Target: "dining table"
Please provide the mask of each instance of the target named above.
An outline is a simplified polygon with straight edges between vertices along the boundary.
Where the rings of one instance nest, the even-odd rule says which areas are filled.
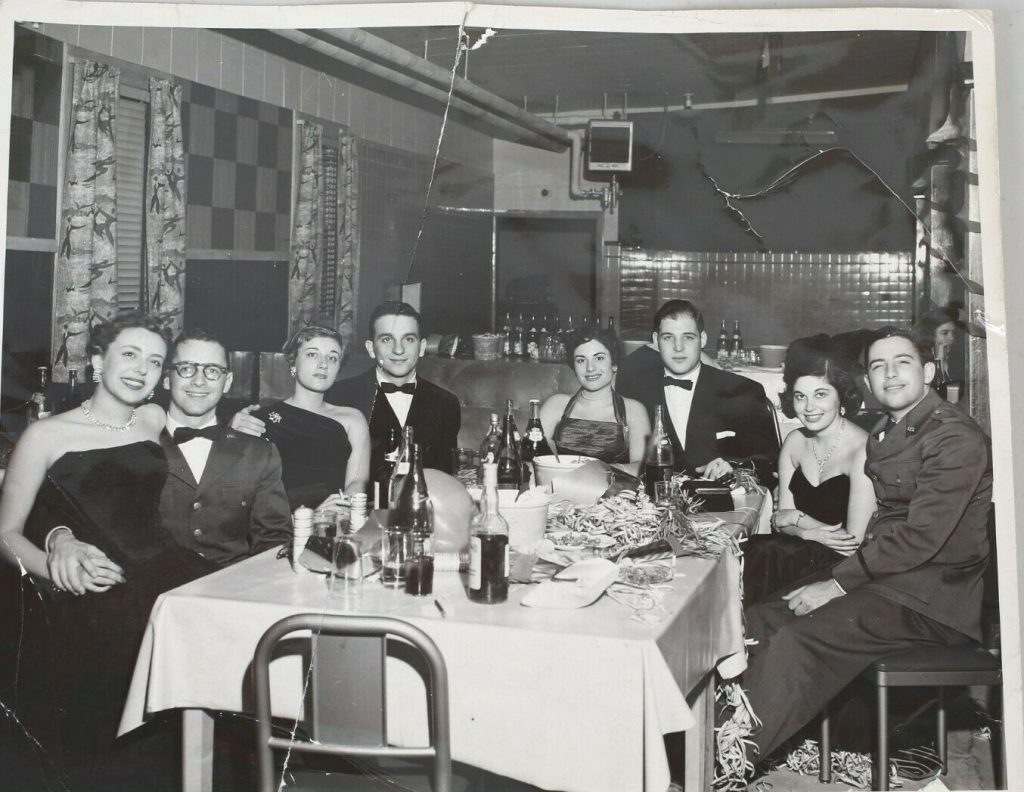
[[[130,732],[156,713],[179,708],[183,718],[183,789],[187,792],[209,792],[212,786],[214,712],[252,713],[250,666],[258,640],[272,623],[297,613],[353,613],[398,617],[424,630],[439,647],[448,667],[452,759],[545,789],[586,792],[665,792],[671,782],[668,734],[685,732],[685,789],[707,789],[711,778],[715,676],[732,679],[745,669],[739,558],[728,545],[717,557],[677,556],[672,579],[639,599],[606,594],[587,607],[571,609],[526,607],[523,600],[536,584],[511,584],[507,601],[488,605],[468,600],[464,572],[436,572],[431,596],[413,596],[366,579],[361,595],[340,599],[330,592],[324,576],[293,567],[273,549],[162,594],[154,604],[142,643],[118,733]],[[418,745],[426,742],[426,709],[419,676],[388,657],[386,739],[396,745]],[[273,659],[270,669],[274,717],[303,718],[310,706],[306,660],[301,653]],[[738,537],[753,532],[771,495],[758,491],[736,496],[733,511],[705,515]]]

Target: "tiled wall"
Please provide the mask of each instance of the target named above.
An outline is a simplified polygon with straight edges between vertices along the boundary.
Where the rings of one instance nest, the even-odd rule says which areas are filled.
[[[62,63],[61,45],[53,40],[16,28],[13,74],[10,162],[7,211],[8,223],[7,232],[9,236],[55,239],[58,142]]]
[[[290,237],[290,221],[292,138],[292,111],[195,83],[187,83],[182,111],[183,133],[187,155],[187,236],[189,250],[277,251],[287,257]]]
[[[912,321],[915,290],[915,267],[910,252],[869,252],[849,254],[745,253],[738,254],[639,250],[622,250],[620,264],[621,329],[625,338],[647,338],[650,334],[650,320],[657,309],[666,299],[679,298],[693,300],[705,315],[710,347],[714,347],[721,321],[725,319],[731,332],[733,320],[740,320],[745,345],[786,344],[792,339],[820,332],[831,334],[886,324],[908,324]]]
[[[287,60],[214,31],[204,29],[85,26],[43,24],[40,32],[68,43],[244,97],[307,114],[345,125],[358,137],[416,153],[434,155],[441,124],[441,114],[424,110]],[[444,153],[452,160],[476,163],[486,171],[491,171],[492,141],[487,135],[468,129],[449,118]]]

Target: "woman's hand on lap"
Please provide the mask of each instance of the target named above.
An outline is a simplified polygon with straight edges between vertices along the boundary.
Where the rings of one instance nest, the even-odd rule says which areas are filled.
[[[89,591],[100,592],[125,581],[124,573],[120,566],[115,563],[99,548],[76,539],[69,533],[60,533],[54,539],[47,557],[47,566],[51,580],[57,589],[70,591],[76,594],[83,594]]]

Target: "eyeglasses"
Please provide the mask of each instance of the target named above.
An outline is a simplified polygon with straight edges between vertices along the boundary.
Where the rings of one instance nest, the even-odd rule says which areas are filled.
[[[198,370],[202,370],[204,378],[210,381],[216,381],[221,379],[224,374],[228,372],[228,368],[214,364],[201,364],[186,361],[171,364],[171,366],[179,376],[185,379],[189,379],[193,378]]]

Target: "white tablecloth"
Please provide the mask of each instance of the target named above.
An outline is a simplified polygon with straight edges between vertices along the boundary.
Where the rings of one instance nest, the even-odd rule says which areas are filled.
[[[588,792],[636,790],[664,792],[670,779],[662,735],[691,728],[695,721],[684,697],[714,668],[731,678],[745,667],[737,559],[727,552],[720,561],[678,558],[676,581],[663,600],[667,612],[656,624],[637,621],[630,610],[606,597],[581,610],[538,610],[519,605],[529,586],[514,586],[507,603],[490,607],[468,601],[458,574],[435,575],[435,593],[448,613],[443,619],[430,597],[417,598],[384,589],[374,581],[368,581],[357,611],[400,617],[422,628],[437,642],[449,668],[452,758],[546,788]],[[141,725],[147,714],[174,707],[243,712],[250,702],[247,671],[260,635],[275,621],[298,612],[345,612],[327,598],[324,577],[294,574],[287,563],[269,552],[167,593],[154,604],[119,731],[123,733]],[[285,657],[271,664],[271,681],[276,715],[299,715],[301,676],[297,658]],[[403,695],[401,707],[389,708],[389,738],[400,745],[418,742],[424,733],[423,708],[409,708]],[[389,693],[402,679],[389,670]],[[743,515],[748,532],[755,517]]]

